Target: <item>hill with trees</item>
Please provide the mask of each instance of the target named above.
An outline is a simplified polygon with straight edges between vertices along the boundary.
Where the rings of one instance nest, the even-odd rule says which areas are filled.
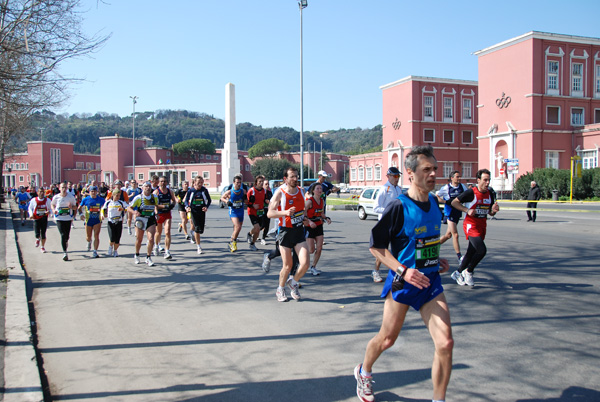
[[[21,152],[26,150],[26,141],[40,141],[40,128],[44,129],[43,133],[44,141],[73,143],[75,152],[84,153],[100,153],[99,137],[113,136],[117,133],[124,137],[131,137],[132,129],[132,116],[120,117],[116,114],[101,112],[94,114],[57,114],[45,110],[34,114],[31,128],[22,136],[14,138],[7,152]],[[136,112],[135,129],[136,138],[147,137],[153,140],[153,145],[171,148],[175,144],[194,139],[205,139],[213,143],[216,148],[222,148],[224,143],[225,124],[223,120],[207,114],[182,110],[161,110],[154,112]],[[312,149],[314,143],[319,151],[322,145],[324,151],[348,154],[357,154],[381,149],[382,139],[381,124],[369,129],[356,128],[332,130],[325,132],[304,132],[305,150]],[[264,128],[247,122],[236,125],[238,149],[247,151],[262,140],[273,138],[287,143],[293,153],[299,151],[299,132],[289,127],[280,127]]]

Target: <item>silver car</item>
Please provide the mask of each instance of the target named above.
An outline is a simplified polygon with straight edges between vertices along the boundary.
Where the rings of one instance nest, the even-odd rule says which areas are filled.
[[[380,187],[368,187],[364,189],[360,195],[358,207],[358,217],[362,220],[366,219],[369,215],[377,217],[379,215],[373,211],[374,206],[376,198],[379,192]]]

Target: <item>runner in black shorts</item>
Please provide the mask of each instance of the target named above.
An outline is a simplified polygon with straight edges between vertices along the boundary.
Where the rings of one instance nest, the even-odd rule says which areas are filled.
[[[459,236],[457,226],[462,216],[461,211],[455,208],[453,208],[451,204],[454,199],[467,190],[466,186],[460,182],[461,177],[459,171],[453,171],[450,176],[450,183],[445,185],[436,193],[440,202],[445,203],[444,208],[444,215],[447,219],[448,228],[445,234],[440,239],[440,245],[452,238],[453,242],[453,246],[457,255],[458,262],[460,264],[462,256],[459,243]]]
[[[212,201],[208,190],[203,186],[204,180],[202,176],[196,176],[194,180],[193,187],[187,194],[184,200],[187,212],[190,212],[194,230],[194,241],[197,246],[197,253],[202,254],[203,252],[200,243],[200,235],[204,232],[206,212],[211,204]]]

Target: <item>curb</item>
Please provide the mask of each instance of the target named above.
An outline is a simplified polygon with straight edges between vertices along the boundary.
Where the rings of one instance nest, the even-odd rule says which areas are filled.
[[[8,201],[8,208],[5,212],[7,223],[5,233],[6,266],[8,273],[6,301],[5,334],[6,340],[4,362],[5,360],[4,371],[5,386],[3,401],[8,402],[16,402],[43,401],[44,399],[35,350],[32,340],[31,326],[26,289],[27,275],[20,263],[17,245],[17,240],[12,218],[11,203]]]

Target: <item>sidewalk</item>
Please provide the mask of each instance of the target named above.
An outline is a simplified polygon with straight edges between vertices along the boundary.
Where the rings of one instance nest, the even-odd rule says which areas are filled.
[[[0,270],[6,269],[8,273],[8,279],[5,286],[6,298],[0,298],[0,310],[5,311],[4,317],[3,328],[5,342],[2,345],[3,363],[3,400],[9,402],[16,401],[23,402],[44,400],[35,351],[33,346],[26,286],[27,276],[20,262],[11,212],[11,207],[16,209],[16,205],[12,202],[4,202],[0,211],[0,232],[5,246],[0,254]]]

